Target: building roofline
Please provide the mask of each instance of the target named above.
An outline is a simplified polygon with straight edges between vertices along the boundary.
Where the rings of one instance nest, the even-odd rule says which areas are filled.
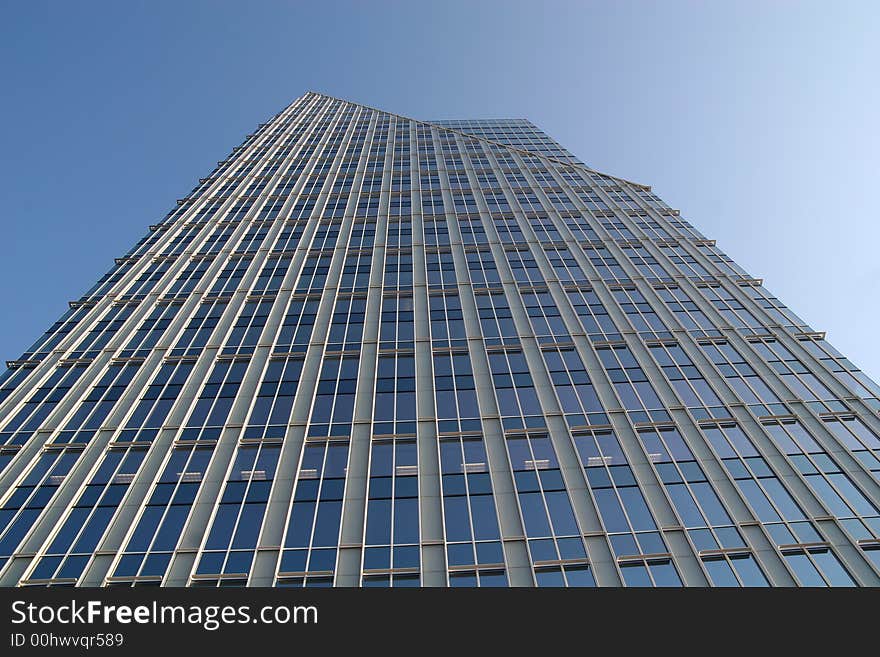
[[[421,125],[425,125],[450,132],[468,138],[502,147],[518,153],[539,157],[558,165],[577,168],[650,191],[650,186],[597,170],[581,163],[562,160],[533,151],[519,148],[500,142],[477,136],[449,127],[403,115],[379,108],[309,89],[304,95],[312,94],[326,98],[340,101],[348,104],[383,113],[416,123]],[[518,119],[527,121],[536,128],[541,129],[528,119]],[[469,119],[456,119],[464,121]]]

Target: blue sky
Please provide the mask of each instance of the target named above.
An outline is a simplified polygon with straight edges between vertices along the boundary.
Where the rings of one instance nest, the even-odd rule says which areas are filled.
[[[0,327],[0,359],[15,358],[159,218],[256,126],[306,90],[316,90],[424,119],[512,116],[529,118],[596,169],[648,184],[735,259],[870,375],[880,376],[877,295],[880,271],[876,193],[880,171],[880,131],[875,127],[880,91],[880,2],[551,2],[308,2],[23,2],[6,1],[0,26],[0,71],[4,100],[0,107],[0,229],[4,247],[0,267],[0,300],[6,312]]]

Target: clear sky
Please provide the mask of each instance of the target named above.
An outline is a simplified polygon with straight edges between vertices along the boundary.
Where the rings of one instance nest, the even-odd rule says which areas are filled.
[[[880,2],[790,2],[779,0],[721,2],[531,1],[270,2],[175,1],[127,2],[3,0],[0,28],[0,145],[0,238],[3,248],[0,263],[0,359],[15,358],[100,276],[252,129],[307,90],[315,90],[423,119],[527,117],[594,168],[647,184],[737,261],[870,375],[880,378],[878,220],[876,198],[880,176]]]

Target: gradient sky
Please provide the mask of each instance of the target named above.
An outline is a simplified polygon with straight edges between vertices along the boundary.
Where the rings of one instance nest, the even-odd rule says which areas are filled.
[[[527,117],[596,169],[647,184],[737,261],[871,376],[880,377],[877,292],[880,274],[876,193],[880,176],[880,138],[876,123],[880,96],[880,2],[863,2],[627,2],[486,2],[283,2],[257,1],[46,2],[5,0],[0,27],[0,74],[4,100],[0,106],[0,238],[4,247],[0,261],[0,360],[16,358],[125,252],[251,130],[307,90],[316,90],[421,119]]]

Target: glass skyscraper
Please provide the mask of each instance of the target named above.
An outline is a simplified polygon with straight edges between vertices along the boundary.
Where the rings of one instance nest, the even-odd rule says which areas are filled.
[[[418,121],[310,91],[260,126],[165,216],[9,368],[0,381],[0,584],[8,586],[867,586],[880,584],[880,388],[647,187],[593,170],[526,120]]]

